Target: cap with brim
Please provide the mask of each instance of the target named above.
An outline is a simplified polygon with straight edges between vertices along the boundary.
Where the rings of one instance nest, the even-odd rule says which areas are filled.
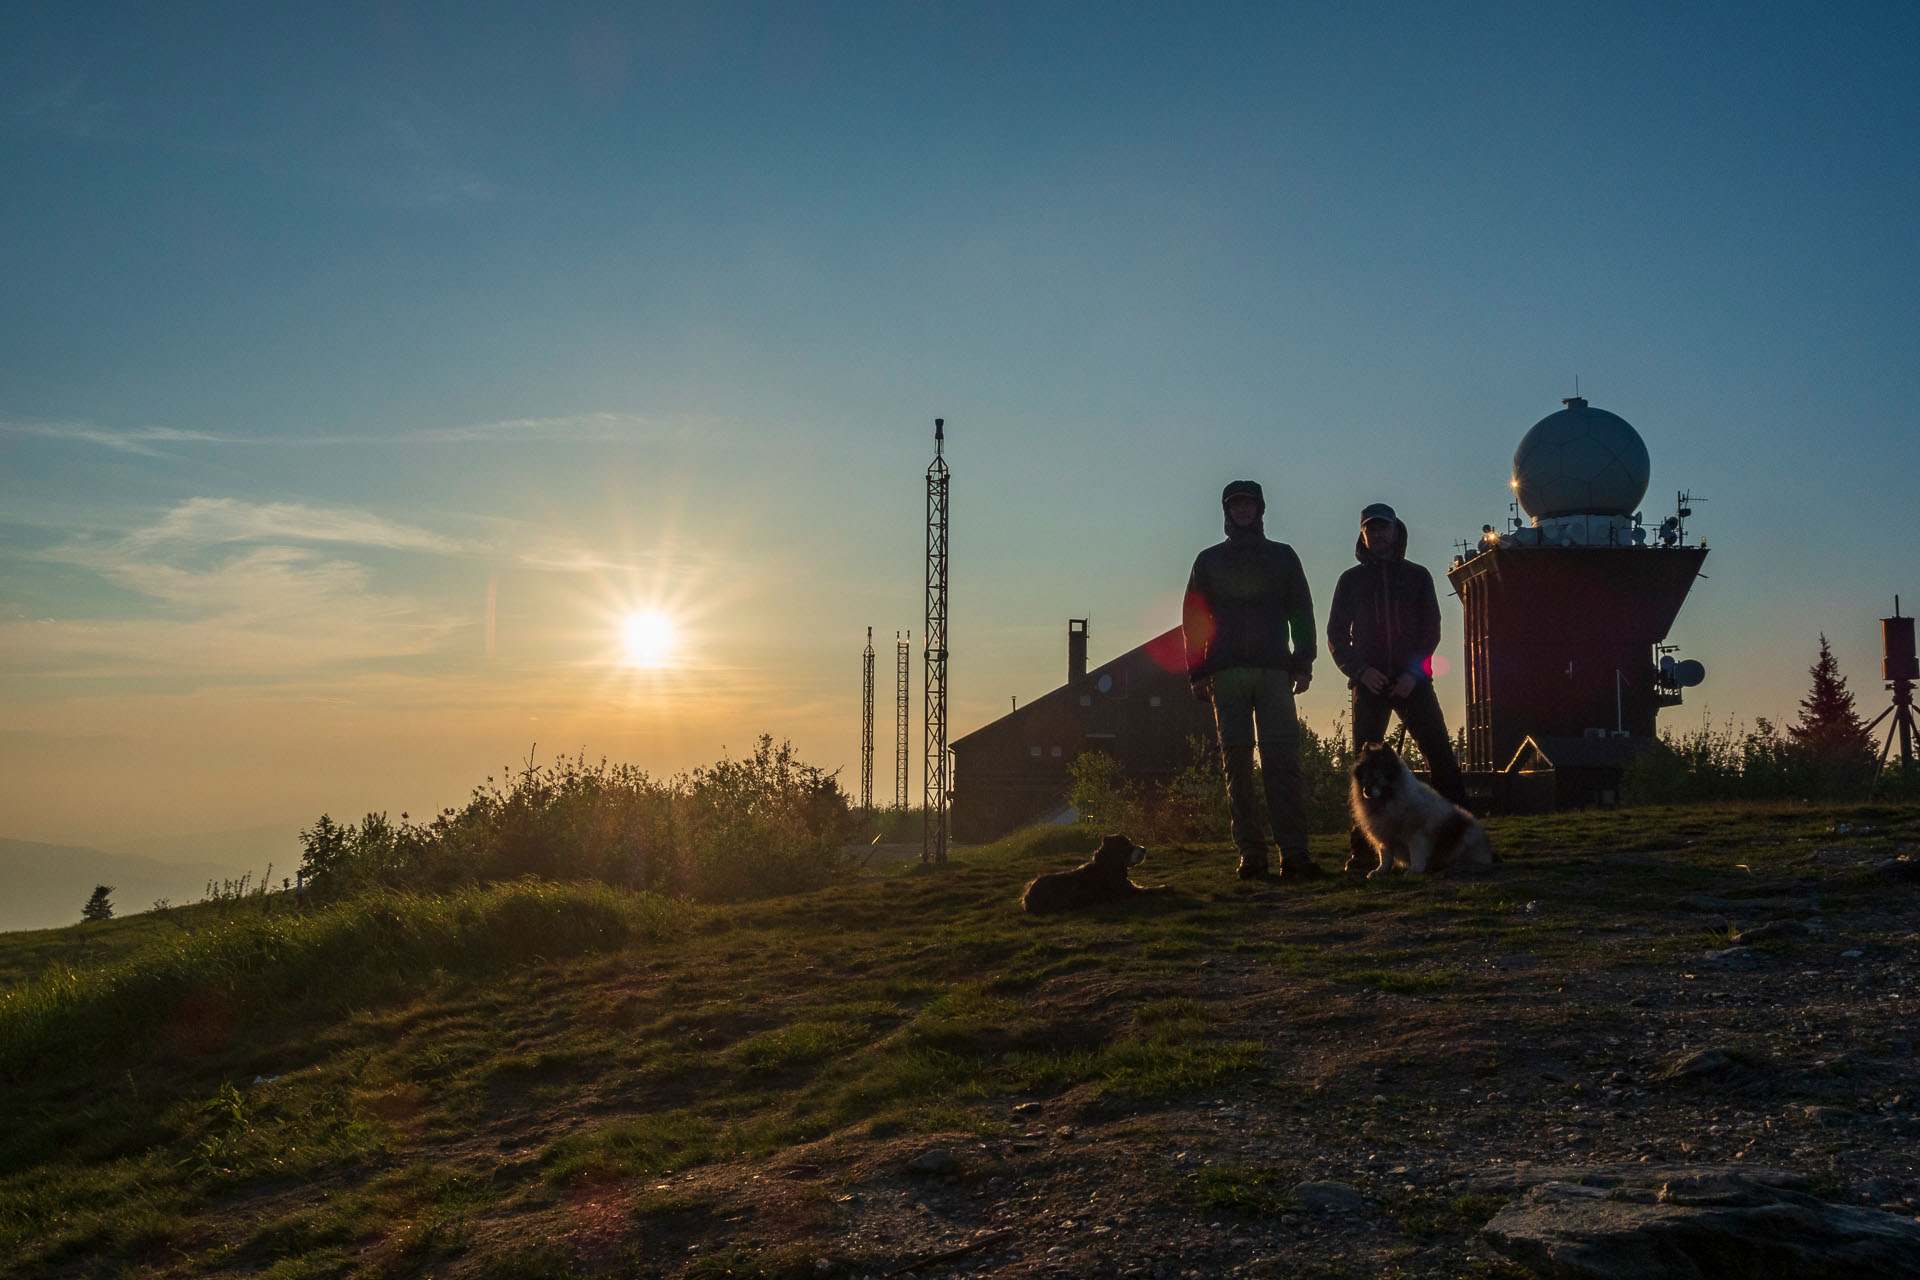
[[[1361,526],[1373,520],[1382,520],[1390,523],[1397,520],[1397,516],[1394,510],[1390,505],[1383,503],[1374,503],[1365,507],[1361,513]]]

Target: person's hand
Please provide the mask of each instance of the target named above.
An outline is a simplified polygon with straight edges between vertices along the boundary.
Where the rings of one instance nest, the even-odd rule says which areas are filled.
[[[1206,677],[1191,683],[1190,687],[1195,700],[1204,704],[1210,704],[1212,700],[1212,677]]]
[[[1298,672],[1293,676],[1292,691],[1296,696],[1304,693],[1311,684],[1311,672]]]
[[[1403,699],[1410,695],[1416,684],[1416,678],[1410,674],[1402,674],[1394,684],[1389,696],[1395,699]]]
[[[1379,694],[1384,690],[1387,684],[1387,678],[1385,674],[1377,669],[1369,666],[1361,674],[1359,678],[1361,684],[1372,693]]]

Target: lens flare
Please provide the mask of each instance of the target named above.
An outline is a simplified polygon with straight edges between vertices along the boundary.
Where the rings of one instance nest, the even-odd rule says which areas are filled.
[[[671,657],[675,641],[675,629],[671,620],[657,610],[649,610],[633,614],[626,618],[621,629],[622,646],[626,661],[630,666],[651,667],[662,665]]]

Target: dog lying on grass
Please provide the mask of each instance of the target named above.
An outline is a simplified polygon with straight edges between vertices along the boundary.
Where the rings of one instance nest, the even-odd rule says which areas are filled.
[[[1351,769],[1350,805],[1354,821],[1378,853],[1379,861],[1370,876],[1393,870],[1406,870],[1416,874],[1454,870],[1473,872],[1489,867],[1495,859],[1483,827],[1469,812],[1456,806],[1412,774],[1393,749],[1381,742],[1362,745]]]
[[[1022,903],[1027,912],[1037,914],[1079,908],[1124,898],[1147,891],[1129,880],[1129,870],[1143,861],[1146,851],[1122,834],[1107,835],[1088,861],[1074,869],[1040,876],[1028,884],[1023,894]]]

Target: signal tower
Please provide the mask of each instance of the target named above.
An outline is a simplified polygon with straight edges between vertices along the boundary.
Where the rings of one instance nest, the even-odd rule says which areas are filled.
[[[947,749],[947,659],[949,491],[950,471],[943,457],[944,419],[935,419],[935,456],[926,473],[927,512],[924,661],[925,754],[922,862],[944,863],[947,857],[949,772]]]
[[[894,808],[903,812],[907,809],[910,772],[909,764],[910,698],[910,665],[911,631],[903,637],[896,631],[896,736]]]
[[[862,742],[860,788],[860,808],[869,815],[872,811],[872,784],[874,749],[875,675],[875,652],[872,642],[872,629],[870,625],[867,629],[867,640],[862,657],[863,676],[862,695]]]

